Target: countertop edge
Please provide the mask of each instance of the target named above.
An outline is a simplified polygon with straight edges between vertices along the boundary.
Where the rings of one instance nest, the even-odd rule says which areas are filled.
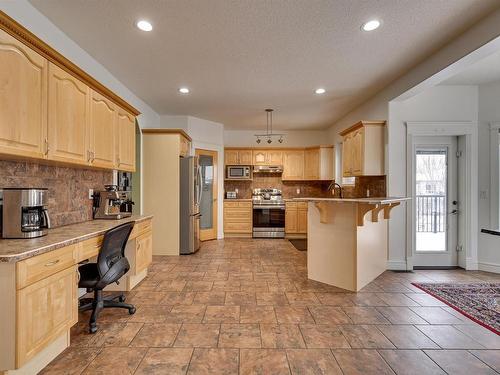
[[[335,202],[358,203],[367,203],[378,204],[408,201],[412,199],[408,197],[384,197],[376,198],[378,197],[370,198],[318,198],[310,197],[312,198],[305,197],[303,198],[293,198],[294,201],[313,201],[311,202],[318,201]]]
[[[52,251],[57,250],[57,249],[75,244],[103,234],[109,229],[96,230],[76,237],[61,241],[56,242],[20,253],[9,255],[0,255],[0,263],[13,263]],[[144,215],[137,217],[126,218],[115,221],[121,224],[133,221],[137,223],[152,219],[154,215]],[[73,224],[67,226],[82,224],[86,222]],[[7,239],[1,239],[0,241],[10,241]],[[92,222],[96,220],[92,220],[87,222]],[[110,219],[109,222],[113,222]],[[64,226],[58,228],[64,228]]]

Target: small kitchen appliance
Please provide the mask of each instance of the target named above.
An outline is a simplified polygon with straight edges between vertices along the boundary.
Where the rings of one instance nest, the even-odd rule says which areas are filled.
[[[226,199],[237,199],[237,192],[235,191],[227,191],[226,194]]]
[[[47,208],[48,200],[48,190],[41,188],[5,188],[0,191],[0,232],[3,238],[32,238],[44,236],[50,227],[50,219]]]
[[[270,188],[260,189],[254,189],[252,194],[253,210],[253,238],[285,238],[285,203],[283,199],[281,190]]]
[[[226,179],[243,180],[251,180],[252,178],[252,170],[251,166],[227,166],[226,169]]]
[[[130,198],[130,192],[124,191],[119,191],[117,185],[105,185],[105,190],[94,192],[93,199],[93,219],[113,219],[117,220],[132,216],[131,207],[133,203]]]

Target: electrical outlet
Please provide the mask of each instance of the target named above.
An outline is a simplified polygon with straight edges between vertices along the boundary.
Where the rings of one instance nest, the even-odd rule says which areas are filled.
[[[240,193],[239,192],[239,190],[237,187],[235,190],[236,194]]]
[[[298,187],[296,190],[297,195],[300,195],[301,191],[300,187],[299,189]]]
[[[89,189],[89,194],[88,192],[89,196],[88,194],[88,199],[93,199],[94,190],[93,189]]]
[[[480,191],[480,199],[486,200],[487,198],[488,200],[488,191],[486,190],[482,190],[484,191]]]

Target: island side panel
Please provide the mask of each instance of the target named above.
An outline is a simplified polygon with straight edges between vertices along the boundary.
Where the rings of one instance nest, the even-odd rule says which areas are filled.
[[[308,251],[307,258],[308,278],[341,288],[351,290],[356,290],[356,243],[357,239],[356,218],[356,204],[350,203],[327,202],[324,206],[327,210],[327,223],[320,223],[320,213],[314,202],[309,202],[308,217]]]
[[[383,218],[383,209],[379,214],[378,222],[372,222],[372,213],[370,210],[364,217],[364,226],[357,226],[357,280],[356,291],[358,291],[376,278],[386,270],[387,266],[388,240],[388,220]]]
[[[0,309],[0,330],[1,334],[0,343],[0,373],[5,370],[14,369],[15,365],[16,325],[16,284],[15,263],[0,263],[0,299],[2,302],[2,306]]]

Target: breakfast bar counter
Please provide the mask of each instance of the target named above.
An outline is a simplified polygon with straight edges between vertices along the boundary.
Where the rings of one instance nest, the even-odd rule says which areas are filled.
[[[388,222],[391,210],[410,199],[402,197],[375,197],[373,198],[296,198],[295,201],[308,201],[308,242],[307,261],[308,275],[310,279],[352,291],[358,291],[385,271],[387,267],[388,243]]]

